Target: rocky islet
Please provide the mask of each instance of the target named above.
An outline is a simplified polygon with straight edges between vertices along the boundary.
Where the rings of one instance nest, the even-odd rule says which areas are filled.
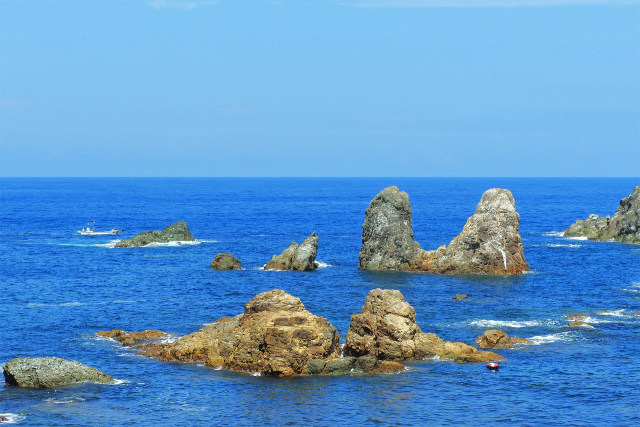
[[[463,363],[503,360],[502,356],[475,348],[464,343],[444,341],[434,334],[422,332],[415,321],[415,309],[405,301],[400,291],[373,289],[367,297],[361,313],[353,315],[344,346],[340,346],[337,331],[325,318],[310,313],[298,298],[277,289],[257,295],[245,305],[244,312],[232,318],[225,318],[172,342],[150,342],[134,345],[141,354],[168,362],[202,363],[210,367],[220,367],[239,372],[256,372],[264,375],[279,376],[308,375],[336,375],[354,372],[373,373],[397,372],[406,368],[399,362],[435,358]]]
[[[267,263],[264,267],[265,270],[282,270],[305,271],[311,271],[318,267],[318,263],[315,261],[317,254],[319,237],[313,232],[310,236],[305,239],[299,246],[295,241],[279,255],[274,255]]]
[[[191,233],[185,221],[179,221],[171,225],[166,226],[164,230],[156,230],[139,233],[139,234],[129,239],[124,239],[116,243],[115,248],[144,246],[155,243],[183,242],[186,241],[195,241],[195,237]]]
[[[76,361],[71,361],[56,357],[40,357],[34,358],[27,357],[23,358],[16,358],[9,361],[3,366],[3,372],[6,384],[26,388],[43,389],[69,385],[75,383],[84,382],[107,383],[114,381],[114,378],[96,369]]]
[[[600,216],[596,214],[590,214],[586,220],[578,220],[562,232],[565,237],[585,237],[590,240],[601,241],[613,240],[625,243],[640,244],[640,186],[636,186],[628,197],[621,199],[618,207],[613,216]]]
[[[393,186],[384,189],[374,197],[366,211],[361,240],[362,244],[359,257],[359,268],[369,270],[395,270],[425,272],[440,274],[474,274],[499,275],[522,274],[530,269],[524,258],[524,251],[519,230],[519,215],[516,210],[513,196],[509,190],[495,188],[487,190],[482,196],[474,214],[468,220],[461,233],[452,240],[447,246],[443,245],[435,250],[423,250],[417,242],[413,241],[412,220],[412,213],[408,194]]]

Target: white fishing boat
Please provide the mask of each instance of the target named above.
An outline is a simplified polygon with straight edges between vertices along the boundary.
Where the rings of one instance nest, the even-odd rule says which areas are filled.
[[[80,230],[76,231],[82,235],[94,236],[99,235],[115,235],[125,230],[121,229],[113,229],[106,231],[96,231],[95,228],[95,220],[93,223],[93,227],[92,227],[90,222],[86,228],[84,227]]]

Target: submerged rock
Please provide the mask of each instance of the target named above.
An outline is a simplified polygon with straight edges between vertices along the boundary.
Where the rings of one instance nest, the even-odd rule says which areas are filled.
[[[448,246],[442,245],[438,249],[429,251],[420,249],[419,244],[413,240],[411,209],[407,193],[399,191],[394,185],[385,189],[374,198],[367,209],[363,226],[362,243],[359,268],[375,270],[394,270],[417,271],[444,274],[489,274],[494,275],[521,274],[530,269],[525,260],[521,237],[519,233],[519,215],[515,209],[515,202],[512,195],[508,190],[495,188],[486,191],[482,196],[473,216],[469,218],[461,233],[452,240]]]
[[[468,297],[468,295],[464,294],[456,294],[452,299],[460,300],[469,298]]]
[[[350,325],[343,350],[345,356],[364,357],[371,357],[381,360],[419,360],[436,356],[445,360],[451,360],[462,363],[504,360],[502,356],[486,351],[479,351],[475,348],[460,342],[446,342],[433,333],[423,333],[416,322],[416,313],[412,306],[406,302],[400,291],[375,289],[369,292],[364,305],[360,313],[352,315]]]
[[[574,313],[566,316],[567,321],[568,320],[583,319],[589,318],[590,316],[586,314],[582,313]]]
[[[114,330],[97,332],[97,336],[104,338],[111,338],[127,347],[132,347],[140,344],[144,342],[154,341],[159,339],[166,338],[170,335],[156,330],[147,330],[139,332],[127,333],[119,329]]]
[[[315,261],[317,253],[319,237],[314,232],[299,245],[295,241],[279,255],[273,256],[269,262],[265,265],[265,269],[305,271],[310,271],[315,269],[319,265]]]
[[[143,232],[129,239],[125,239],[118,242],[115,246],[116,248],[125,247],[131,247],[144,246],[153,243],[165,243],[177,241],[194,241],[195,237],[191,233],[187,225],[184,221],[179,221],[171,225],[166,226],[164,230],[158,230]]]
[[[513,348],[515,344],[532,344],[532,342],[526,338],[510,337],[507,334],[500,330],[487,330],[482,335],[478,336],[475,342],[480,348],[501,348],[508,349]]]
[[[115,380],[114,378],[96,369],[75,361],[70,361],[55,357],[27,358],[14,358],[6,363],[3,368],[4,377],[7,384],[28,388],[34,388],[38,389],[55,387],[67,385],[79,382],[88,382],[107,383]]]
[[[573,327],[580,327],[593,328],[593,326],[586,322],[578,320],[574,320],[568,324],[568,326]]]
[[[231,253],[218,253],[215,257],[211,264],[210,268],[216,270],[241,270],[241,261],[233,256]]]
[[[613,240],[625,243],[640,244],[640,185],[634,188],[629,196],[620,200],[619,206],[612,217],[608,216],[604,217],[592,214],[585,220],[578,220],[562,233],[567,237],[586,237],[590,240],[604,241],[609,240]]]

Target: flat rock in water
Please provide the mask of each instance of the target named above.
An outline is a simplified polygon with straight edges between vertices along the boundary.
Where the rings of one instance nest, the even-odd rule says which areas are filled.
[[[586,220],[578,220],[562,233],[567,237],[586,237],[590,240],[602,241],[613,240],[625,243],[640,244],[640,185],[634,188],[629,196],[620,200],[619,206],[612,217],[608,216],[604,217],[594,214],[589,215]]]
[[[115,244],[115,248],[145,246],[154,243],[163,243],[187,241],[194,241],[195,238],[190,231],[185,221],[179,221],[171,225],[166,226],[164,230],[158,230],[143,232],[129,239],[124,239]]]
[[[500,330],[487,330],[481,335],[477,337],[475,343],[481,348],[501,348],[508,349],[513,348],[515,344],[532,344],[532,342],[526,338],[510,337],[507,334]]]
[[[3,368],[4,377],[7,384],[28,388],[34,388],[38,389],[55,387],[67,385],[79,382],[88,382],[107,383],[115,380],[114,378],[96,369],[75,361],[71,361],[55,357],[42,357],[40,358],[19,358],[13,359],[6,363]]]

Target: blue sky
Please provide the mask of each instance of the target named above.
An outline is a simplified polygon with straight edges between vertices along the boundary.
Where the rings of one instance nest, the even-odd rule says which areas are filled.
[[[0,0],[0,176],[571,176],[640,176],[640,1],[502,0],[280,0],[185,0],[74,1]]]

